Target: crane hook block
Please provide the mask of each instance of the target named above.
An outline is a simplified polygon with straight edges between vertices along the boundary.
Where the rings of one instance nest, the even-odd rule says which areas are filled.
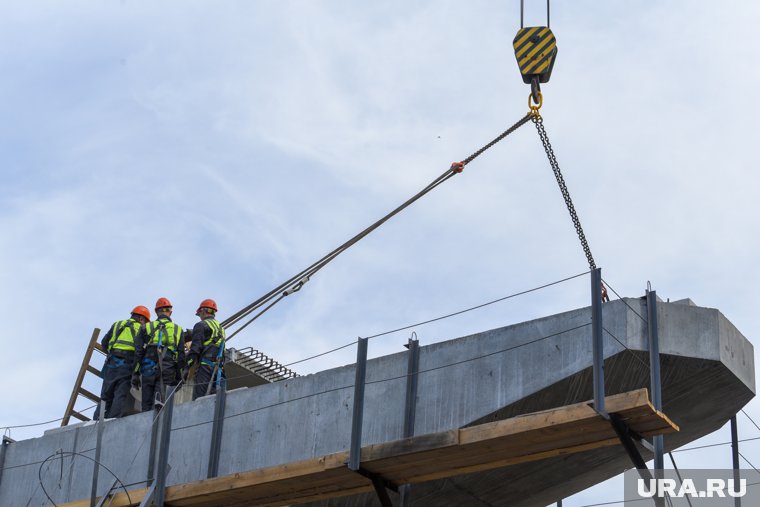
[[[524,83],[529,84],[537,82],[542,83],[548,83],[556,58],[557,52],[556,39],[549,27],[526,27],[520,29],[515,36],[513,43],[515,54]]]

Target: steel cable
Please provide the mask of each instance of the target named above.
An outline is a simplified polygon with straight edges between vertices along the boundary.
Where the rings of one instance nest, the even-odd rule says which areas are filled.
[[[328,263],[386,222],[432,190],[459,172],[468,164],[487,150],[512,133],[531,119],[530,112],[490,142],[470,155],[458,164],[454,164],[426,187],[392,211],[352,238],[323,257],[319,260],[270,291],[266,294],[224,320],[221,324],[226,328],[232,326],[257,309],[266,304],[280,293],[283,297],[297,291],[315,274]],[[262,313],[273,306],[269,305]]]

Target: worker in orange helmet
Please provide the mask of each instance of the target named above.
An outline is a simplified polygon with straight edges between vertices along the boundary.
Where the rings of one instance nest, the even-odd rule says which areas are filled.
[[[153,408],[156,400],[165,403],[166,386],[174,386],[178,385],[185,359],[184,336],[182,328],[171,320],[173,308],[172,304],[166,297],[161,297],[156,301],[155,308],[157,319],[143,327],[135,339],[136,368],[132,378],[132,384],[136,387],[141,384],[141,406],[143,412]]]
[[[195,314],[201,319],[193,328],[191,345],[187,357],[187,366],[191,367],[195,363],[199,363],[195,374],[193,396],[193,401],[199,397],[216,392],[216,388],[224,374],[223,369],[225,341],[225,330],[215,319],[218,308],[216,302],[211,299],[204,299],[199,306]]]
[[[115,322],[101,340],[101,345],[107,353],[107,358],[102,371],[103,383],[101,393],[101,398],[105,403],[105,418],[121,417],[126,414],[128,393],[130,388],[130,381],[135,363],[135,338],[143,326],[150,321],[150,311],[144,306],[139,305],[133,309],[129,319]],[[99,419],[99,405],[93,419]]]

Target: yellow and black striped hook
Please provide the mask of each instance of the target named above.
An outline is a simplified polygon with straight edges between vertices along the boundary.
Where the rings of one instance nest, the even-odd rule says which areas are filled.
[[[524,27],[524,0],[520,1],[520,15],[521,27],[513,41],[513,45],[517,61],[524,83],[531,85],[531,96],[534,104],[538,105],[540,101],[540,88],[539,83],[545,83],[549,81],[556,58],[557,52],[556,40],[549,26],[550,18],[550,4],[547,0],[547,26]]]

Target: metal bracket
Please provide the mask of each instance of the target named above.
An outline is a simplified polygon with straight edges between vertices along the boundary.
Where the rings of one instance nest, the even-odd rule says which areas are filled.
[[[641,436],[631,430],[625,423],[618,414],[610,413],[609,419],[620,441],[643,480],[653,480],[652,475],[639,451],[636,447],[635,442],[643,440]],[[665,499],[655,496],[653,499],[657,507],[665,507]]]
[[[368,478],[372,481],[374,488],[382,507],[393,507],[393,504],[388,494],[387,489],[392,489],[395,493],[399,490],[398,486],[388,481],[381,476],[373,473],[362,468],[360,468],[356,471],[361,475]]]
[[[155,481],[149,488],[141,503],[140,502],[139,507],[149,507],[153,505],[161,505],[156,501],[157,489],[157,481]],[[167,464],[166,469],[166,475],[168,475],[171,470],[171,466]],[[160,500],[163,501],[163,498]]]

